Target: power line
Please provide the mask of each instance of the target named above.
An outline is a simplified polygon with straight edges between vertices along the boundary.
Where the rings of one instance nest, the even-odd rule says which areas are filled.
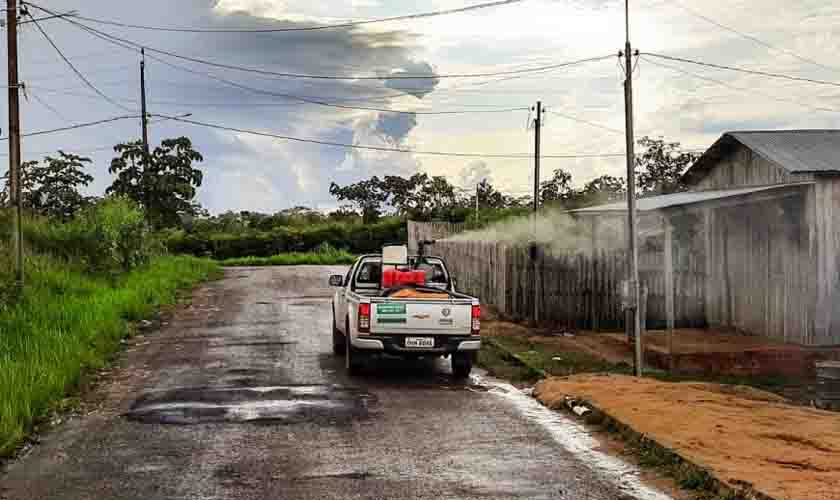
[[[21,135],[21,137],[30,137],[44,135],[73,130],[95,126],[109,123],[129,119],[135,119],[140,118],[140,115],[123,115],[125,116],[120,116],[96,121],[76,124],[54,129],[26,133]],[[0,141],[7,141],[9,137],[2,137]],[[170,119],[176,119],[172,117],[166,117]]]
[[[738,72],[748,74],[808,83],[840,87],[840,83],[836,82],[799,77],[779,73],[775,73],[748,69],[703,62],[689,59],[648,52],[645,52],[640,54],[658,58],[673,61],[708,67],[716,69]]]
[[[355,21],[345,23],[294,28],[269,28],[261,29],[229,28],[198,28],[166,27],[131,24],[112,20],[108,20],[76,15],[76,18],[99,24],[135,29],[170,32],[199,33],[270,33],[291,32],[312,31],[347,28],[370,24],[427,18],[448,15],[501,6],[522,2],[524,0],[502,0],[499,1],[477,4],[459,8],[383,18]]]
[[[474,113],[490,113],[509,112],[527,110],[527,107],[510,108],[494,110],[484,110],[480,111],[474,110],[436,111],[411,111],[359,106],[353,106],[290,94],[265,90],[235,82],[212,74],[172,63],[161,58],[149,55],[149,58],[177,70],[205,77],[236,88],[258,94],[271,96],[298,101],[303,103],[341,109],[371,111],[404,114],[429,115],[440,115]],[[389,97],[397,97],[400,95],[392,95]]]
[[[125,111],[131,112],[132,110],[120,104],[101,91],[88,80],[73,64],[63,53],[60,49],[32,15],[27,13],[38,30],[55,50],[61,58],[82,81],[90,88],[109,103]]]
[[[771,50],[785,54],[807,63],[826,69],[833,71],[838,71],[838,68],[826,65],[814,60],[800,55],[788,49],[777,47],[755,36],[748,34],[726,25],[720,23],[688,7],[681,2],[674,0],[672,2],[690,14],[722,29],[735,34],[743,38],[751,41]]]
[[[730,84],[726,82],[688,71],[678,67],[655,61],[645,58],[645,61],[656,66],[672,70],[695,78],[713,83],[742,92],[751,93],[780,102],[791,103],[816,111],[827,112],[840,112],[840,109],[813,106],[796,100],[770,95],[751,88],[745,88]]]
[[[395,74],[378,76],[358,75],[349,76],[335,75],[318,75],[278,72],[217,62],[183,55],[173,52],[155,48],[116,36],[96,29],[68,18],[61,18],[65,21],[91,32],[95,32],[116,42],[122,43],[124,48],[127,45],[137,49],[143,48],[147,51],[199,64],[230,70],[283,78],[313,79],[322,80],[432,80],[462,78],[480,78],[509,75],[545,72],[550,70],[613,58],[613,54],[605,56],[595,57],[525,69],[490,72],[450,74],[421,74],[417,75]],[[47,9],[33,4],[28,4],[48,13],[52,13]]]
[[[570,115],[562,113],[550,109],[546,111],[551,114],[556,115],[563,118],[582,123],[587,125],[599,128],[618,134],[624,134],[624,131],[613,128],[594,122],[593,122]]]
[[[65,116],[54,107],[48,103],[40,97],[35,93],[30,91],[30,95],[40,104],[45,108],[52,112],[56,116],[60,119],[65,122],[69,121]]]
[[[447,152],[419,150],[415,150],[404,148],[351,144],[288,136],[214,124],[188,119],[157,114],[152,116],[164,117],[175,121],[208,128],[290,141],[353,149],[403,153],[422,155],[454,157],[479,158],[523,159],[532,160],[532,154],[498,154]],[[584,154],[562,155],[543,155],[542,158],[559,159],[598,158],[613,157],[623,157],[625,153],[611,153],[607,154]]]

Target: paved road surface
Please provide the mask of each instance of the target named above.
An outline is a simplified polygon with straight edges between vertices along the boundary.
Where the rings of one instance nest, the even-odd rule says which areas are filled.
[[[180,309],[162,329],[132,339],[114,371],[92,396],[94,410],[61,426],[0,477],[0,498],[17,500],[300,499],[580,499],[664,498],[639,484],[634,471],[590,448],[594,445],[576,424],[543,409],[520,391],[480,374],[463,383],[453,381],[447,361],[417,362],[389,361],[352,380],[344,374],[342,363],[330,355],[330,290],[324,287],[329,274],[338,269],[326,267],[228,269],[224,279],[198,289],[190,306]]]

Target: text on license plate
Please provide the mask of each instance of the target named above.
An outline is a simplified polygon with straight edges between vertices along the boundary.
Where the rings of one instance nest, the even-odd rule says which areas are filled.
[[[435,343],[434,338],[418,337],[407,337],[405,340],[405,348],[434,348]]]

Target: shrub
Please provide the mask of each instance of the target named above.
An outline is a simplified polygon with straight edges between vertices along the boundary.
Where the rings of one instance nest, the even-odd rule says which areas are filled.
[[[103,200],[79,213],[69,222],[63,223],[37,218],[28,220],[24,228],[27,243],[36,250],[79,262],[92,271],[109,274],[116,274],[128,271],[147,262],[153,256],[163,251],[163,245],[152,235],[141,208],[135,202],[123,197],[111,197]]]

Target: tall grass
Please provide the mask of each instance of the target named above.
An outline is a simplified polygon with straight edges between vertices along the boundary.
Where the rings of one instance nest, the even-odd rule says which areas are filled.
[[[217,267],[214,262],[190,257],[155,257],[147,264],[120,276],[116,280],[84,273],[74,264],[42,255],[31,255],[27,263],[27,284],[22,299],[4,310],[0,308],[0,456],[8,455],[23,438],[36,420],[47,412],[51,405],[76,387],[86,370],[102,368],[128,331],[129,322],[148,316],[160,305],[174,302],[178,290],[208,277]],[[11,277],[0,275],[0,283]]]

